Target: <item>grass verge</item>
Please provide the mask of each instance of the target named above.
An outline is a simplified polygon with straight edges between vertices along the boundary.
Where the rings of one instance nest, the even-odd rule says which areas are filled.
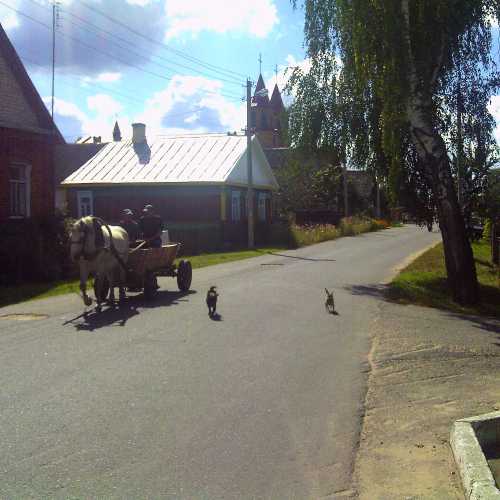
[[[481,241],[472,245],[480,289],[481,302],[475,307],[462,307],[451,300],[451,294],[447,283],[443,249],[442,243],[437,245],[423,254],[408,266],[390,283],[387,295],[390,300],[405,304],[415,304],[448,310],[459,313],[471,314],[500,317],[500,271],[491,262],[489,242]]]
[[[23,284],[18,286],[0,287],[0,307],[25,301],[34,300],[72,293],[79,293],[79,279],[75,280],[63,281],[48,283],[41,283]],[[193,269],[255,257],[264,255],[270,252],[281,251],[285,249],[284,247],[274,247],[272,248],[261,248],[253,250],[246,250],[230,252],[204,254],[193,256],[186,256],[181,258],[191,261]],[[86,288],[91,289],[92,283]],[[176,258],[176,263],[180,260]]]

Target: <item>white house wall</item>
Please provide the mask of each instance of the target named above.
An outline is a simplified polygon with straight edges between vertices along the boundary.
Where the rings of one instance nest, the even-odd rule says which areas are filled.
[[[252,142],[252,162],[253,184],[258,187],[273,189],[278,189],[278,185],[271,168],[260,145],[255,138]],[[226,180],[226,184],[246,185],[248,180],[247,165],[247,156],[245,152],[240,158]]]

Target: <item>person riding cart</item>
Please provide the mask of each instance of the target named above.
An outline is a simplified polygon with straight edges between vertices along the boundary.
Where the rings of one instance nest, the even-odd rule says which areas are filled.
[[[139,224],[143,239],[146,241],[146,247],[153,248],[160,248],[162,245],[161,237],[163,225],[161,218],[155,213],[152,205],[146,205],[143,210],[143,215],[140,219]]]
[[[127,231],[129,238],[129,243],[131,247],[135,246],[136,242],[139,238],[140,229],[137,221],[133,218],[133,214],[132,210],[128,209],[124,209],[122,213],[122,219],[119,223],[120,226]]]

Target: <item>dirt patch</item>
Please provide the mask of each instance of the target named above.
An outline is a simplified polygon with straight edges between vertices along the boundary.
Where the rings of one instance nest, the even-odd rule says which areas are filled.
[[[369,358],[371,368],[365,405],[365,414],[355,469],[355,474],[360,500],[443,499],[464,499],[462,489],[448,441],[450,426],[458,419],[495,410],[500,404],[500,393],[497,374],[500,367],[499,323],[491,324],[478,319],[414,306],[402,306],[386,303],[381,305],[380,314],[373,326],[373,348]],[[495,468],[497,463],[491,463],[490,467]]]

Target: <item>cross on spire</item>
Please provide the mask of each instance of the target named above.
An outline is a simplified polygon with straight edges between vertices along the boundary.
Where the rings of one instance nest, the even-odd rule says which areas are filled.
[[[259,59],[258,57],[259,63],[259,74],[263,73],[262,72],[262,55],[263,54],[259,53]]]
[[[276,83],[277,85],[278,79],[278,66],[276,63],[275,68]]]

